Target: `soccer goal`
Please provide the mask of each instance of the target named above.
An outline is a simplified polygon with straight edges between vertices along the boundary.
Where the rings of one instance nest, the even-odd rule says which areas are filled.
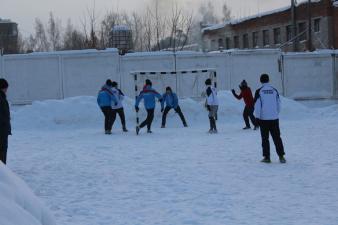
[[[209,78],[212,80],[214,86],[217,87],[217,74],[215,69],[202,69],[198,70],[193,70],[171,71],[137,71],[129,73],[133,76],[135,85],[135,100],[143,89],[146,79],[152,80],[153,88],[160,93],[164,93],[167,86],[170,86],[177,94],[179,98],[190,98],[199,99],[204,96],[205,84],[205,80]],[[137,127],[139,124],[139,115],[136,111],[136,121]]]
[[[193,98],[197,99],[202,97],[202,93],[204,92],[205,88],[205,80],[209,78],[211,79],[215,87],[217,87],[217,74],[215,69],[201,69],[199,70],[193,70],[171,71],[143,71],[131,72],[131,75],[133,75],[135,84],[135,96],[137,97],[139,93],[142,89],[144,85],[146,79],[150,79],[153,84],[153,88],[157,90],[160,94],[161,93],[165,92],[166,87],[169,86],[176,92],[179,98]]]

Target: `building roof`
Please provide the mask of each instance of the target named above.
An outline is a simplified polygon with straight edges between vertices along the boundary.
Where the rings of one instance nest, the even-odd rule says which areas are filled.
[[[283,7],[261,13],[260,13],[246,17],[241,18],[237,19],[232,19],[224,22],[220,24],[215,24],[202,29],[202,33],[204,33],[206,31],[212,31],[224,28],[225,27],[228,25],[234,25],[247,21],[258,18],[274,14],[290,10],[291,8],[291,6],[285,6],[287,7]],[[302,4],[307,4],[307,0],[303,0],[297,4],[297,6],[304,5]],[[311,0],[311,2],[319,2],[322,0]],[[337,6],[338,6],[338,1],[335,1],[333,4]]]
[[[9,19],[6,19],[0,18],[0,25],[1,23],[4,24],[17,24]]]

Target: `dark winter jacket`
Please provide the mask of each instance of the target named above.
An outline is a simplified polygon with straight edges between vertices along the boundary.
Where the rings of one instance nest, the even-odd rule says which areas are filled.
[[[0,89],[0,135],[11,135],[11,130],[10,117],[10,113],[9,104],[7,100],[6,94],[2,91]]]
[[[250,88],[248,87],[244,87],[246,88],[241,89],[241,91],[240,95],[237,95],[234,90],[232,92],[235,97],[239,100],[243,98],[246,106],[252,108],[250,107],[254,107],[254,99]]]
[[[171,92],[171,94],[164,93],[162,96],[162,100],[161,104],[162,108],[164,107],[164,103],[165,103],[167,107],[173,108],[176,109],[178,105],[178,98],[176,94],[176,93]]]

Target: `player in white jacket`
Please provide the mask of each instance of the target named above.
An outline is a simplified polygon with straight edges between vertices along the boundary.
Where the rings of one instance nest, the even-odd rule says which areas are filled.
[[[216,123],[218,107],[219,103],[217,95],[217,89],[214,87],[212,87],[212,83],[211,79],[207,79],[205,82],[206,88],[206,106],[209,113],[210,128],[209,133],[217,133]]]
[[[118,88],[118,83],[114,81],[112,83],[112,92],[115,97],[117,100],[117,104],[113,104],[112,106],[113,116],[112,121],[113,119],[113,125],[114,123],[116,118],[116,114],[118,114],[120,118],[123,132],[128,132],[127,128],[126,127],[126,123],[124,110],[122,102],[124,98],[124,96],[123,92],[119,89]]]
[[[282,140],[280,136],[279,119],[280,107],[281,103],[279,94],[277,90],[269,84],[269,76],[266,74],[262,74],[260,78],[261,84],[262,82],[262,87],[257,90],[255,94],[255,116],[257,120],[260,127],[262,141],[263,155],[264,159],[260,162],[271,163],[270,156],[270,152],[269,135],[270,133],[274,142],[279,159],[281,163],[285,163],[286,161],[284,157],[285,154]]]

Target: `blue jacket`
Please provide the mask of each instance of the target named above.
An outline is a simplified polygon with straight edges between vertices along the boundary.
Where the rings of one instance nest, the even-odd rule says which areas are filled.
[[[178,105],[178,98],[176,94],[177,93],[172,92],[171,94],[164,93],[162,96],[163,101],[161,103],[162,108],[164,107],[164,103],[166,103],[166,106],[172,108],[176,109]]]
[[[104,85],[101,89],[98,94],[97,101],[99,107],[110,107],[115,104],[117,103],[117,99],[115,97],[112,92],[111,87]]]
[[[162,96],[157,92],[150,86],[146,86],[140,93],[136,100],[135,106],[138,107],[141,100],[143,99],[144,101],[144,105],[146,109],[154,109],[156,104],[155,100],[156,100],[157,97],[160,101],[162,100]]]

